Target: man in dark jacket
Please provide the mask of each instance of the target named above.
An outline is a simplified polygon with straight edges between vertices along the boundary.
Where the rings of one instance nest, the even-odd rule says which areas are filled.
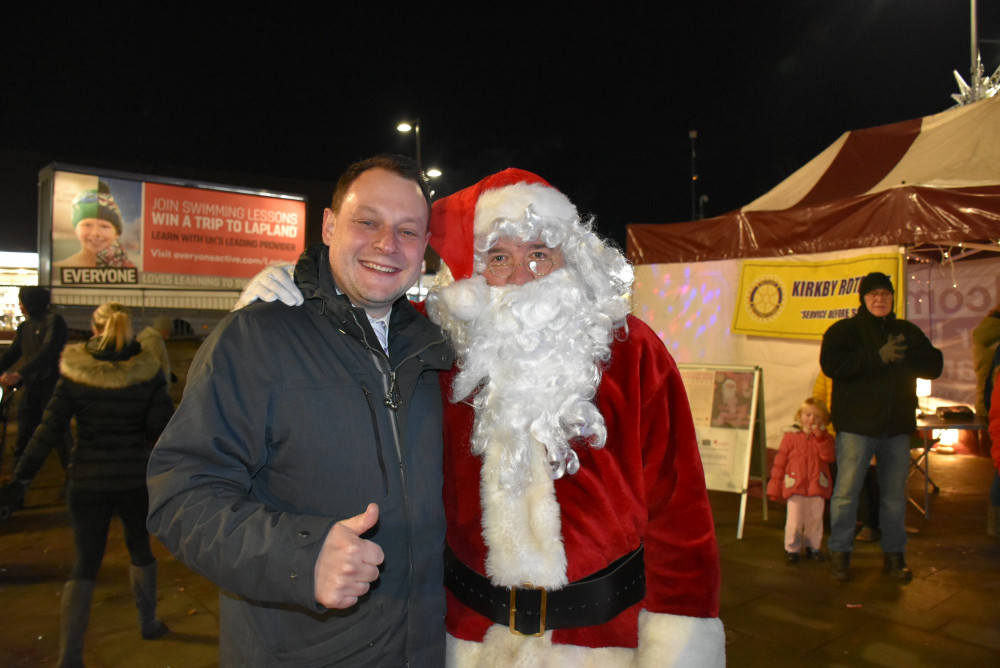
[[[443,567],[445,522],[442,501],[442,411],[437,372],[450,367],[454,356],[439,329],[416,312],[404,294],[418,277],[428,236],[428,192],[416,164],[407,159],[378,157],[351,166],[338,182],[331,207],[324,212],[323,244],[304,253],[296,268],[296,283],[306,299],[304,308],[261,302],[230,314],[203,344],[191,366],[183,401],[152,454],[148,471],[150,506],[149,527],[179,559],[223,587],[220,608],[220,663],[224,666],[302,665],[317,666],[444,665]],[[388,323],[386,341],[378,329]]]
[[[916,429],[916,378],[938,378],[942,371],[943,357],[918,327],[907,321],[896,318],[893,310],[894,290],[889,276],[875,271],[862,278],[859,291],[861,303],[855,316],[834,323],[824,335],[820,355],[822,371],[833,380],[832,422],[836,430],[837,477],[831,502],[831,533],[828,543],[832,559],[832,578],[850,580],[850,555],[853,544],[859,492],[872,456],[876,457],[880,502],[881,546],[885,555],[884,572],[902,580],[911,580],[912,573],[905,563],[905,512],[907,501],[906,485],[910,463],[910,436]]]
[[[13,455],[13,470],[42,419],[44,411],[59,378],[59,358],[67,339],[67,326],[62,316],[49,311],[50,297],[47,289],[37,286],[24,286],[19,291],[20,307],[26,319],[18,328],[11,345],[0,359],[0,382],[6,391],[18,387],[23,394],[18,400],[18,425],[17,438]],[[60,440],[56,447],[64,468],[68,465],[68,451],[65,440]],[[0,462],[3,454],[0,443]]]

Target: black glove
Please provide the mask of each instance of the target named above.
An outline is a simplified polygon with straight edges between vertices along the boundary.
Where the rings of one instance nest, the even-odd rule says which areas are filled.
[[[882,361],[885,364],[902,360],[904,358],[907,347],[903,333],[897,335],[890,335],[887,341],[879,350],[879,354]]]

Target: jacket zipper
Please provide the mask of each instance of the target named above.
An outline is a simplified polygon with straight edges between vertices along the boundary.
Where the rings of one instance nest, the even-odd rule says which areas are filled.
[[[382,499],[388,498],[388,479],[386,466],[382,450],[382,445],[375,405],[371,392],[365,384],[361,382],[361,388],[365,396],[369,408],[370,416],[375,437],[376,452],[382,480]]]
[[[383,403],[391,412],[390,418],[395,446],[397,454],[402,488],[402,498],[408,519],[411,514],[402,447],[398,419],[398,411],[401,401],[395,369],[380,344],[377,349],[369,345],[363,329],[352,309],[351,314],[362,333],[364,342],[371,353],[373,361],[383,377],[385,396]],[[414,539],[411,522],[407,521],[406,525],[408,534],[407,538],[408,554],[408,577],[411,593],[414,580],[413,573],[413,556],[411,547]],[[396,368],[414,358],[418,358],[421,353],[446,340],[442,336],[402,359],[396,364]],[[375,421],[374,405],[368,389],[362,385],[369,403],[373,421]],[[379,460],[385,474],[384,463],[379,446]],[[383,371],[382,362],[386,365],[387,372]],[[408,639],[405,645],[409,646]],[[377,432],[377,421],[375,425]]]

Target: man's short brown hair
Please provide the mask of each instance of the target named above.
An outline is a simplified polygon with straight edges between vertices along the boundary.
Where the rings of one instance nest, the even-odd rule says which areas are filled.
[[[415,182],[420,188],[426,203],[430,208],[430,191],[421,169],[413,159],[400,155],[381,154],[355,163],[347,168],[338,180],[334,190],[330,208],[334,213],[338,213],[345,197],[352,184],[362,173],[371,169],[383,169]]]

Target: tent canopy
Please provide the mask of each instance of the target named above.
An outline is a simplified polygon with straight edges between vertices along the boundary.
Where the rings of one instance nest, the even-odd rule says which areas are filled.
[[[669,224],[628,224],[626,254],[635,265],[778,256],[890,245],[931,246],[1000,249],[994,242],[1000,237],[1000,98],[991,98],[919,119],[844,133],[837,141],[767,193],[741,209],[711,219]]]

